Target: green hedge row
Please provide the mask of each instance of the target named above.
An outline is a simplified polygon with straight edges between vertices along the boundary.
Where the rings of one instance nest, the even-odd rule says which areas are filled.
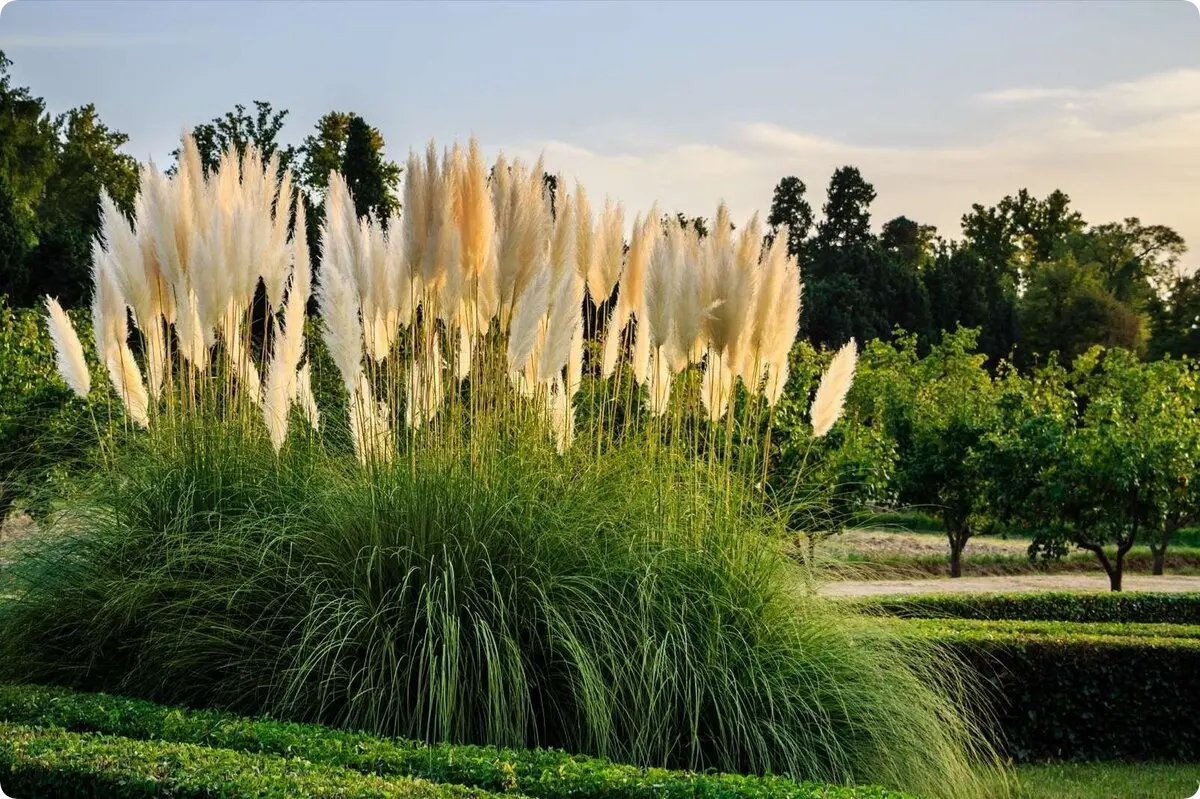
[[[638,768],[552,750],[509,750],[487,747],[436,745],[389,740],[312,725],[246,719],[214,711],[177,709],[103,694],[86,694],[45,687],[0,685],[0,719],[22,724],[120,736],[130,739],[168,741],[178,745],[207,746],[257,755],[297,758],[326,767],[343,767],[390,780],[399,774],[497,792],[518,792],[537,799],[698,798],[742,797],[766,799],[912,799],[908,795],[876,787],[845,787],[796,782],[785,778],[690,773]]]
[[[989,620],[1007,619],[1082,622],[1116,622],[1200,624],[1200,593],[1148,593],[1098,592],[1092,593],[1039,592],[1033,593],[953,594],[936,594],[872,597],[853,601],[866,609],[891,615],[930,618],[940,617]]]
[[[250,754],[183,743],[132,740],[127,738],[65,732],[0,723],[0,783],[4,791],[18,797],[94,797],[102,799],[132,799],[136,797],[172,797],[176,799],[223,797],[302,797],[338,799],[463,799],[496,795],[485,791],[402,777],[384,778],[334,766],[313,764],[300,758]]]
[[[1135,626],[1123,632],[1113,625],[1077,625],[1083,629],[1073,632],[1070,624],[936,620],[897,621],[912,628],[914,633],[933,637],[959,655],[988,685],[1004,752],[1018,762],[1054,759],[1200,762],[1200,691],[1194,690],[1200,670],[1200,640],[1195,629],[1180,631],[1177,637],[1149,634]]]

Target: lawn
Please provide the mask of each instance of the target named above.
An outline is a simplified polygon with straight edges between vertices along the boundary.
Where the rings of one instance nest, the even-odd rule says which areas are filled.
[[[1154,764],[1086,763],[1082,764],[1052,764],[1019,766],[1016,770],[1020,785],[1019,799],[1186,799],[1195,795],[1200,787],[1200,764]]]

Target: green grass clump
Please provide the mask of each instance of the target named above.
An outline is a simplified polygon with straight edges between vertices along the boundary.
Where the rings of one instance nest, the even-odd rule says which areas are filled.
[[[0,723],[0,777],[5,789],[21,796],[88,797],[96,799],[127,799],[169,796],[178,799],[208,799],[215,796],[308,797],[315,799],[484,799],[495,794],[465,787],[404,778],[385,779],[330,765],[315,765],[299,758],[247,754],[192,745],[46,730]]]
[[[987,751],[963,706],[964,691],[938,648],[795,590],[794,568],[770,543],[773,522],[727,478],[712,481],[702,464],[634,443],[597,455],[561,457],[534,436],[497,437],[473,463],[483,441],[475,430],[470,447],[412,446],[407,457],[366,468],[297,439],[277,459],[265,438],[228,425],[180,424],[150,432],[112,455],[113,463],[70,499],[74,512],[14,567],[17,599],[0,607],[0,670],[8,679],[45,681],[175,703],[209,706],[436,742],[558,747],[641,765],[782,773],[824,782],[875,782],[934,797],[987,796]]]
[[[136,739],[190,744],[244,752],[300,758],[314,764],[338,766],[384,777],[409,776],[543,799],[676,799],[700,796],[730,796],[778,799],[902,799],[905,795],[878,786],[843,787],[797,782],[786,778],[694,773],[639,768],[552,750],[516,750],[490,747],[427,745],[410,741],[385,739],[313,725],[292,724],[266,719],[248,719],[209,710],[188,710],[103,694],[85,694],[36,686],[4,685],[0,687],[0,720],[41,728],[60,728],[72,733],[93,732]]]

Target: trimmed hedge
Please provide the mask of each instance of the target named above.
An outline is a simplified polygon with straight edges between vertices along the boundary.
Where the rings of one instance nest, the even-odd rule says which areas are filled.
[[[329,765],[317,765],[298,758],[243,753],[188,744],[69,733],[0,723],[0,785],[15,796],[92,797],[114,799],[167,796],[179,799],[244,796],[265,797],[304,797],[338,799],[463,799],[495,796],[485,791],[400,777],[387,779]]]
[[[1118,622],[1200,624],[1200,593],[1097,592],[1093,593],[1038,592],[1034,593],[997,593],[985,594],[953,593],[874,597],[851,600],[867,610],[903,617],[997,620],[1003,619],[1084,622]]]
[[[400,740],[394,741],[312,725],[246,719],[212,710],[185,710],[102,694],[88,694],[35,686],[0,685],[0,719],[36,726],[62,728],[75,732],[98,732],[133,739],[152,739],[192,747],[214,747],[257,755],[297,758],[326,767],[342,767],[388,780],[403,775],[504,793],[519,792],[538,799],[704,798],[741,797],[756,799],[913,799],[910,795],[877,787],[847,787],[795,782],[786,778],[691,773],[633,767],[552,750],[511,750],[474,746],[428,745]]]
[[[987,682],[996,701],[993,708],[1002,739],[996,743],[1017,762],[1053,759],[1076,760],[1124,760],[1196,762],[1200,759],[1200,691],[1193,690],[1200,670],[1200,642],[1195,629],[1186,630],[1188,637],[1155,636],[1135,627],[1123,633],[1113,625],[1076,625],[1084,629],[1072,633],[1073,625],[1031,622],[986,622],[951,620],[897,621],[912,628],[914,634],[933,637],[964,659]]]
[[[1200,644],[1200,625],[1132,623],[1095,623],[1048,621],[1024,621],[1010,620],[984,621],[969,619],[918,619],[896,620],[909,629],[923,631],[942,637],[952,637],[960,633],[969,638],[1014,635],[1029,637],[1069,638],[1078,643],[1099,639],[1139,639],[1152,638],[1179,641],[1183,646],[1189,640]]]

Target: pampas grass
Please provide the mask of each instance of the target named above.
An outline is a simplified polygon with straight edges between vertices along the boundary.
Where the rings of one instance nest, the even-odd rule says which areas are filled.
[[[855,341],[851,339],[836,354],[822,377],[812,405],[811,420],[814,437],[823,437],[837,421],[841,414],[846,395],[852,383],[856,363],[857,353]]]
[[[594,222],[585,190],[561,188],[552,215],[542,163],[499,158],[489,173],[476,142],[410,154],[400,217],[359,219],[344,179],[331,174],[321,235],[322,268],[311,291],[305,213],[291,207],[291,176],[252,148],[225,151],[213,172],[202,171],[194,141],[185,136],[179,173],[169,178],[146,170],[132,223],[105,197],[93,264],[95,345],[129,419],[147,432],[129,437],[78,509],[80,538],[32,566],[20,601],[0,606],[0,667],[19,663],[43,676],[435,740],[558,745],[646,764],[780,771],[836,781],[878,779],[940,799],[981,797],[970,756],[987,754],[926,651],[799,596],[795,568],[769,541],[784,535],[784,519],[763,491],[773,405],[784,388],[802,291],[798,266],[780,244],[764,252],[757,217],[735,230],[723,203],[708,238],[650,211],[636,217],[626,251],[623,208],[609,201]],[[855,367],[853,342],[834,359],[811,408],[815,435],[825,434],[838,416]],[[56,347],[67,364],[80,349],[47,301]],[[252,328],[251,306],[260,289],[267,302],[267,324]],[[318,341],[304,335],[310,292],[316,297]],[[599,333],[584,326],[584,312],[598,306],[609,316]],[[88,387],[71,367],[63,377],[82,396]]]
[[[77,396],[86,400],[90,390],[91,376],[83,352],[82,345],[71,321],[56,299],[46,298],[45,303],[48,314],[48,324],[56,355],[59,374]]]

